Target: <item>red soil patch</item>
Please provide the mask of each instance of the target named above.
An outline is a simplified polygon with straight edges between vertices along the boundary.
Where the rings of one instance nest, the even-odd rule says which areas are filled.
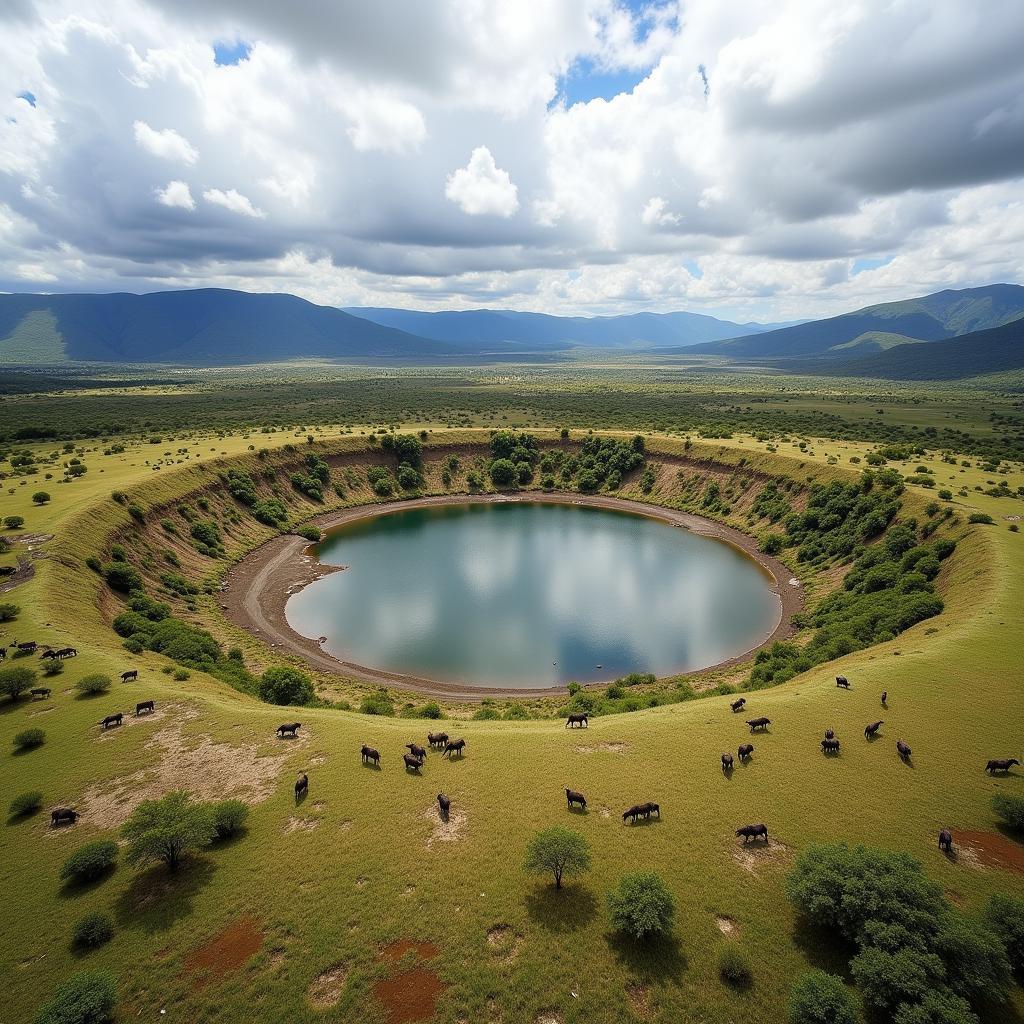
[[[953,831],[955,852],[959,846],[965,853],[968,849],[975,859],[984,866],[1005,870],[1009,870],[1024,874],[1024,846],[1013,841],[998,832],[978,831]]]
[[[249,916],[243,916],[228,926],[204,945],[192,951],[185,959],[184,972],[200,975],[196,982],[200,988],[213,981],[218,980],[242,966],[261,948],[264,938],[263,931],[257,920]]]
[[[427,941],[418,942],[408,938],[402,938],[391,943],[382,948],[379,959],[383,961],[398,962],[407,952],[414,951],[417,957],[423,959],[431,959],[437,955],[439,951],[436,945]]]
[[[411,1022],[427,1020],[434,1016],[438,997],[446,986],[432,970],[420,965],[379,980],[374,984],[374,994],[384,1009],[386,1024],[407,1024]],[[438,954],[435,944],[403,938],[389,944],[382,949],[378,959],[383,962],[396,964],[411,951],[420,960],[430,960]]]

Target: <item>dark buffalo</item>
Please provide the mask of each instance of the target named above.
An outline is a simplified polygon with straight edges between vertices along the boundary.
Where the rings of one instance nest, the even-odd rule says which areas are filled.
[[[733,712],[738,712],[742,710],[746,703],[746,697],[740,697],[731,703],[730,706]]]
[[[567,728],[574,727],[588,727],[588,713],[583,713],[572,713],[568,715],[566,726]]]
[[[1014,757],[1007,759],[994,759],[987,762],[985,771],[990,774],[997,771],[1008,772],[1010,768],[1016,765],[1020,765],[1020,761]]]
[[[754,751],[754,745],[750,743],[742,744],[738,747],[738,755],[741,761],[747,761]]]
[[[449,735],[445,732],[437,732],[439,733],[428,732],[428,743],[432,746],[442,746],[448,741]]]
[[[881,704],[883,708],[887,707],[887,701],[888,695],[887,691],[883,691],[881,697]]]
[[[50,688],[46,687],[35,687],[30,690],[30,693],[33,699],[37,698],[45,699],[49,697],[51,692]]]
[[[949,830],[944,828],[939,832],[938,839],[938,845],[941,850],[948,854],[952,852],[953,839],[952,834]]]
[[[447,821],[449,816],[451,802],[449,797],[442,792],[437,795],[440,815],[443,821]]]
[[[419,771],[423,765],[423,761],[416,757],[410,754],[404,754],[403,757],[404,764],[406,769],[409,770]]]
[[[276,733],[279,738],[283,738],[286,734],[296,738],[298,730],[301,728],[301,723],[297,722],[292,723],[284,723],[278,726],[276,730]]]
[[[637,818],[644,815],[646,805],[642,805],[638,804],[631,807],[623,813],[622,817],[624,824],[627,819],[630,819],[632,823],[636,822]]]
[[[446,742],[442,756],[446,756],[450,759],[453,754],[457,754],[461,758],[463,755],[463,751],[466,745],[466,740],[461,738],[456,740]]]
[[[652,814],[657,814],[660,819],[660,804],[653,802],[647,802],[641,806],[642,813],[645,819],[649,819]]]
[[[579,805],[585,812],[587,805],[586,797],[581,793],[567,788],[565,790],[568,808],[571,810],[575,804]]]
[[[41,660],[52,660],[57,658],[58,656],[57,652],[52,649],[48,649],[43,652],[41,656]]]
[[[905,761],[910,759],[912,752],[910,746],[900,739],[898,739],[896,745],[898,753],[901,759]]]
[[[836,677],[836,685],[841,688],[848,689],[850,688],[850,684],[845,676],[840,675]]]
[[[750,728],[751,733],[752,732],[765,729],[771,724],[771,720],[766,717],[760,717],[746,722]]]
[[[68,647],[60,649],[55,652],[55,656],[59,659],[63,659],[77,656],[78,652],[76,648],[72,647]]]
[[[35,653],[38,648],[38,644],[34,641],[16,643],[16,649],[19,654]]]
[[[80,813],[72,808],[64,807],[59,807],[51,810],[51,826],[56,826],[65,823],[69,823],[74,824],[77,820]]]
[[[101,726],[105,729],[111,726],[120,726],[122,723],[123,713],[120,712],[107,716],[101,720]]]
[[[155,702],[151,700],[136,703],[135,715],[138,716],[144,712],[151,713],[155,711]]]
[[[377,750],[366,745],[362,745],[361,750],[361,757],[363,762],[372,762],[374,765],[379,766],[381,757]]]
[[[302,773],[295,782],[294,787],[295,798],[297,802],[301,798],[306,796],[308,792],[308,776],[306,773]]]
[[[426,749],[414,743],[410,743],[405,745],[412,755],[422,761],[426,760],[427,753]]]
[[[879,720],[869,724],[865,727],[864,732],[865,739],[871,739],[877,734],[884,720]]]
[[[127,670],[121,674],[120,678],[122,682],[134,681],[138,679],[138,670]]]
[[[840,741],[834,738],[832,739],[823,739],[821,742],[821,747],[824,754],[834,754],[839,752],[840,748]]]
[[[733,754],[726,752],[721,754],[721,761],[722,771],[726,773],[732,771],[734,764]]]
[[[760,824],[750,824],[742,826],[735,831],[735,836],[743,838],[744,846],[749,840],[762,839],[767,843],[769,838],[767,826],[761,822]]]
[[[829,728],[825,731],[824,738],[830,740],[835,738],[834,729]]]

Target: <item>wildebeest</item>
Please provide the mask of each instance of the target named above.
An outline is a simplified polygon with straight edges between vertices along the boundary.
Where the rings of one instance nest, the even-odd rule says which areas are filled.
[[[848,689],[850,688],[850,684],[845,676],[840,675],[836,677],[836,683],[837,687]]]
[[[741,761],[745,761],[750,757],[754,750],[754,745],[750,743],[742,744],[738,747],[738,755]]]
[[[724,751],[721,756],[721,764],[723,772],[728,772],[732,770],[734,762],[732,754]]]
[[[138,717],[143,711],[151,713],[155,711],[155,702],[151,700],[136,703],[135,714]]]
[[[1011,758],[1007,759],[994,759],[987,762],[985,771],[990,774],[996,771],[1008,772],[1010,768],[1016,765],[1020,765],[1020,761],[1016,758]]]
[[[465,739],[461,738],[456,740],[446,742],[442,757],[448,756],[450,760],[452,753],[457,754],[461,759],[466,742]]]
[[[941,850],[948,854],[952,851],[953,838],[951,832],[947,829],[943,828],[939,833],[938,838],[938,845]]]
[[[738,712],[742,710],[746,702],[746,697],[738,697],[735,701],[731,702],[730,706],[733,712]]]
[[[101,720],[101,726],[105,729],[111,726],[120,726],[122,723],[123,713],[119,712],[108,716]]]
[[[451,800],[442,792],[437,795],[437,799],[439,807],[440,814],[443,820],[448,821]]]
[[[34,699],[38,697],[44,699],[49,698],[51,691],[49,687],[35,687],[30,690],[30,694]]]
[[[301,726],[301,722],[295,722],[293,723],[283,723],[277,727],[276,731],[277,737],[283,738],[286,734],[296,738],[297,733]]]
[[[426,760],[427,753],[426,749],[414,743],[410,743],[405,745],[412,755],[422,761]]]
[[[77,649],[73,647],[68,647],[66,648],[59,649],[55,652],[55,656],[59,659],[63,659],[71,657],[76,657],[78,653]]]
[[[565,791],[568,808],[571,810],[574,804],[578,804],[583,810],[586,810],[587,804],[586,798],[582,793],[566,788]]]
[[[580,713],[572,713],[567,716],[566,728],[573,727],[588,727],[588,713],[584,712]]]
[[[764,730],[767,726],[771,724],[771,720],[766,717],[760,717],[746,722],[750,728],[751,733],[758,730]]]
[[[827,754],[838,753],[840,748],[840,741],[834,738],[832,739],[823,739],[821,742],[821,746],[823,753]]]
[[[428,743],[432,746],[440,746],[444,744],[448,741],[449,735],[445,732],[437,732],[439,733],[428,732]]]
[[[381,757],[380,759],[379,751],[364,744],[361,747],[361,757],[364,762],[372,762],[379,767]]]
[[[830,740],[835,738],[834,730],[831,727],[825,730],[824,738]]]
[[[750,824],[742,826],[735,831],[736,837],[742,837],[744,845],[750,840],[757,839],[762,839],[767,843],[769,838],[767,826],[763,823],[758,824]]]
[[[407,770],[411,769],[418,772],[423,765],[423,761],[416,757],[410,754],[403,754],[403,761]]]
[[[138,670],[127,670],[121,674],[120,678],[122,682],[132,681],[138,679]]]
[[[865,739],[869,739],[875,736],[883,723],[884,720],[879,720],[869,724],[865,727],[864,732]]]
[[[51,827],[65,822],[76,823],[80,813],[72,808],[64,807],[59,807],[51,810]]]
[[[295,799],[297,800],[301,797],[306,795],[308,791],[308,775],[304,772],[299,776],[294,785]]]
[[[896,745],[898,753],[902,760],[907,761],[911,756],[912,752],[910,746],[905,743],[902,739],[898,739]]]

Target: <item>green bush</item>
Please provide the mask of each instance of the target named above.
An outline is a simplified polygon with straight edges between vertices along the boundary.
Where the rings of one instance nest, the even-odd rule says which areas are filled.
[[[45,491],[38,491],[33,493],[31,499],[34,504],[41,505],[48,503],[51,499],[50,494]]]
[[[53,996],[35,1018],[35,1024],[105,1024],[112,1020],[117,1001],[117,993],[115,979],[110,973],[97,971],[80,971],[58,986]]]
[[[1024,899],[1013,897],[1003,894],[994,894],[990,899],[985,909],[984,915],[985,921],[1001,942],[1011,966],[1020,978],[1024,978]]]
[[[9,806],[9,814],[13,817],[23,817],[36,812],[42,807],[43,795],[40,791],[29,791],[18,795],[12,800]]]
[[[122,835],[127,841],[127,860],[134,865],[152,860],[164,861],[170,871],[175,871],[183,857],[191,850],[207,844],[215,837],[212,810],[209,804],[194,802],[189,794],[183,791],[174,791],[160,799],[143,801],[136,809],[122,827]]]
[[[359,711],[364,714],[388,717],[394,716],[395,712],[394,702],[386,690],[378,690],[377,692],[364,696],[360,703]]]
[[[1002,793],[996,793],[992,799],[992,807],[994,811],[1003,821],[1008,828],[1019,833],[1024,833],[1024,797]]]
[[[94,911],[86,914],[78,920],[74,930],[74,944],[79,947],[86,948],[96,948],[108,942],[113,936],[113,924],[109,916],[103,913]]]
[[[108,585],[113,589],[127,594],[142,587],[142,577],[136,569],[127,563],[119,561],[112,561],[105,564],[102,569],[102,573]]]
[[[9,515],[4,517],[3,522],[5,527],[12,530],[17,529],[21,529],[24,525],[24,517],[19,515]]]
[[[322,535],[321,529],[313,525],[307,525],[298,528],[295,532],[299,536],[312,542],[320,542]]]
[[[589,845],[585,837],[579,833],[561,826],[555,826],[537,832],[529,842],[524,863],[525,870],[537,874],[551,874],[558,889],[562,887],[563,878],[567,875],[581,874],[590,868]]]
[[[260,699],[270,704],[306,706],[316,698],[311,678],[299,670],[284,666],[269,668],[260,678],[257,691]]]
[[[64,862],[60,871],[60,878],[65,881],[87,882],[99,878],[115,865],[118,854],[118,844],[111,840],[97,840],[83,845],[73,852]]]
[[[792,986],[788,1007],[790,1024],[858,1024],[860,1017],[855,998],[839,977],[816,969],[801,976]]]
[[[18,732],[13,738],[13,745],[16,752],[22,752],[30,750],[40,746],[45,742],[45,731],[37,727],[33,727]]]
[[[637,939],[664,933],[670,930],[675,913],[675,899],[657,872],[639,871],[624,875],[616,888],[607,895],[609,915],[613,929],[624,932]]]
[[[7,695],[13,702],[34,686],[37,677],[35,671],[25,666],[8,666],[0,669],[0,694]]]
[[[518,474],[515,463],[505,458],[500,458],[492,461],[488,468],[489,475],[492,482],[496,487],[505,488],[511,487],[518,482]]]
[[[9,622],[15,620],[20,613],[20,607],[12,603],[0,603],[0,622]]]
[[[214,829],[219,840],[224,840],[235,835],[243,828],[249,812],[248,806],[240,800],[234,799],[227,799],[214,804],[212,811]]]
[[[994,521],[992,516],[986,513],[971,513],[968,517],[968,523],[973,524],[993,525]]]
[[[80,695],[87,696],[96,696],[108,692],[112,684],[110,677],[99,673],[87,675],[78,681],[75,686]]]
[[[724,983],[739,988],[749,985],[752,978],[752,974],[749,962],[745,954],[735,944],[727,944],[722,949],[719,955],[719,974]]]

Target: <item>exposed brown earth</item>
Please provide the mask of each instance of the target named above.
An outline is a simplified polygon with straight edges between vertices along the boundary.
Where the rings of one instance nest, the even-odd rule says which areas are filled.
[[[201,988],[223,977],[242,966],[261,948],[264,938],[262,927],[254,917],[242,916],[198,949],[192,951],[185,959],[184,972],[196,975],[195,982]]]
[[[953,832],[954,844],[954,857],[973,867],[987,867],[1024,874],[1024,844],[1018,843],[998,832],[985,831],[957,830]]]

